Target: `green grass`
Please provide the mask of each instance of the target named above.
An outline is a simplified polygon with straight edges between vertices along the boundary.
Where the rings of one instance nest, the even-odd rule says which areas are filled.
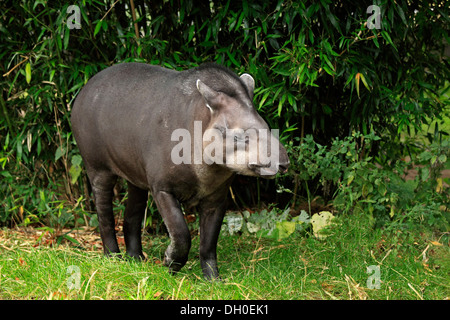
[[[338,218],[329,237],[324,240],[318,240],[311,235],[293,236],[281,241],[267,240],[245,235],[235,236],[222,235],[219,241],[218,258],[223,282],[207,282],[202,279],[198,255],[198,237],[193,238],[193,245],[187,265],[175,276],[168,274],[167,269],[159,263],[169,239],[165,237],[145,237],[145,251],[149,257],[148,262],[136,262],[105,258],[97,251],[86,251],[63,245],[52,247],[40,246],[34,247],[29,243],[14,239],[14,233],[6,229],[0,231],[0,299],[445,299],[450,297],[450,252],[447,238],[435,239],[431,234],[391,231],[373,230],[369,219],[363,216],[347,216]],[[380,266],[380,289],[369,289],[366,284],[368,279],[367,266]],[[75,285],[75,274],[68,272],[69,265],[79,267],[79,288],[70,288],[70,284]]]

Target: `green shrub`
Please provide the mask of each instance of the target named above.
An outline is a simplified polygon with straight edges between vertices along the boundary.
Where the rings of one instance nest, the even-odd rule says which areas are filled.
[[[449,198],[448,178],[445,182],[440,174],[442,169],[448,166],[449,140],[444,140],[440,143],[434,143],[419,154],[414,162],[407,163],[401,160],[391,163],[391,166],[382,167],[375,164],[372,158],[366,154],[372,143],[378,141],[379,137],[373,134],[365,135],[356,133],[349,137],[333,140],[330,147],[323,146],[315,142],[311,136],[307,136],[299,146],[292,147],[289,151],[296,183],[300,186],[304,185],[308,196],[308,201],[318,195],[323,195],[323,190],[309,188],[313,181],[318,181],[317,185],[335,185],[332,202],[334,209],[339,213],[365,213],[374,217],[380,225],[392,220],[411,223],[419,222],[442,231],[448,230],[450,221]],[[418,168],[418,173],[414,180],[405,180],[406,172],[413,167]],[[300,194],[301,188],[297,187],[296,192]],[[289,192],[294,191],[283,188],[282,189]]]
[[[308,214],[303,210],[300,215],[293,217],[290,214],[290,208],[283,210],[268,207],[270,208],[251,213],[247,210],[240,212],[229,212],[226,216],[222,228],[222,232],[232,235],[236,233],[243,233],[252,234],[258,237],[273,239],[280,239],[287,238],[295,232],[300,233],[308,229],[310,222]]]

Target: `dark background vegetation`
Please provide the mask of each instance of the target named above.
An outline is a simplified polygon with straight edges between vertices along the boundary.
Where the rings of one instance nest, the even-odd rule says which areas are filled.
[[[101,0],[69,1],[22,0],[0,2],[0,225],[43,225],[56,229],[84,224],[95,225],[95,217],[87,181],[69,121],[72,104],[78,92],[95,73],[116,63],[135,61],[184,70],[212,60],[239,73],[248,72],[257,80],[254,105],[272,128],[279,128],[281,139],[288,149],[292,165],[288,174],[271,181],[239,177],[234,184],[231,208],[254,208],[276,203],[281,209],[289,205],[294,213],[304,208],[310,215],[322,207],[341,212],[363,211],[384,223],[391,221],[409,221],[447,232],[449,215],[448,179],[441,173],[449,167],[449,42],[450,26],[448,3],[441,1],[380,0],[376,3],[380,9],[380,28],[368,28],[375,12],[367,10],[371,2],[357,1],[255,1],[205,0],[127,1]],[[80,7],[81,29],[69,29],[67,24],[73,22],[73,11],[66,12],[70,4]],[[118,212],[126,200],[125,190],[117,189]]]

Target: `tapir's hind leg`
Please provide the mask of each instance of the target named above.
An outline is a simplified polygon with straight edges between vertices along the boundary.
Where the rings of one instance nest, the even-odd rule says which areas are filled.
[[[141,225],[144,216],[148,198],[148,191],[139,188],[128,182],[128,200],[125,212],[124,221],[124,234],[127,254],[133,258],[144,259],[144,256],[142,251],[141,236]]]
[[[116,237],[115,228],[115,221],[113,211],[113,189],[118,176],[106,171],[93,171],[88,169],[88,174],[91,184],[98,216],[99,227],[105,255],[111,255],[111,253],[120,253]]]

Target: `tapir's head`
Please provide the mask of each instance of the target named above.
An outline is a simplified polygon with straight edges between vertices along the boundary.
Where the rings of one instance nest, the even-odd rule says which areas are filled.
[[[239,77],[226,70],[218,70],[224,74],[210,79],[208,84],[208,78],[197,79],[196,86],[203,98],[202,105],[210,115],[208,124],[203,135],[203,158],[206,163],[210,164],[214,163],[225,166],[231,170],[240,174],[268,178],[272,178],[279,172],[286,173],[290,162],[286,151],[278,139],[278,130],[270,130],[267,124],[257,112],[252,103],[255,84],[254,79],[248,74],[243,74]]]

